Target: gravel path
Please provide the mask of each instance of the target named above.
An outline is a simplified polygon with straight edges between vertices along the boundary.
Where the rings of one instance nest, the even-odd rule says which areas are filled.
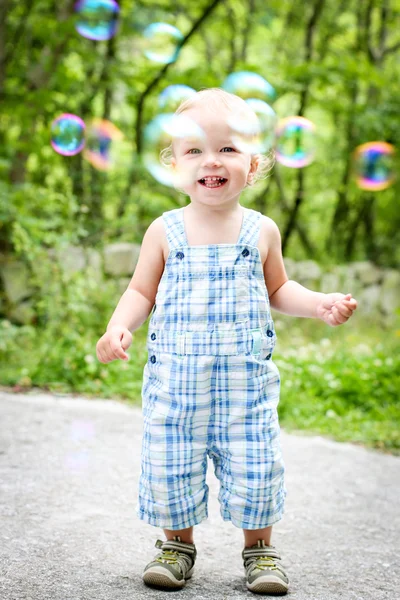
[[[156,552],[154,544],[163,532],[139,521],[135,514],[140,455],[141,411],[118,402],[57,396],[35,392],[23,395],[0,392],[0,600],[154,600],[164,598],[168,592],[151,590],[143,585],[141,575],[144,566]],[[336,443],[319,437],[301,437],[282,433],[288,492],[285,517],[274,529],[273,542],[281,552],[291,580],[289,598],[299,600],[400,600],[400,458],[369,451],[353,445]],[[242,532],[220,518],[217,499],[218,483],[210,467],[208,474],[210,490],[209,519],[195,528],[198,557],[193,578],[182,591],[170,592],[180,598],[229,600],[239,598],[258,598],[246,590],[241,559],[243,540]]]

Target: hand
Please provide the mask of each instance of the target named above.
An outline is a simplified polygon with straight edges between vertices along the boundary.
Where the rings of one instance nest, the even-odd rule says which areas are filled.
[[[353,312],[357,307],[357,302],[350,293],[346,295],[339,293],[331,293],[329,294],[325,294],[317,306],[317,317],[333,327],[343,324],[352,316]]]
[[[130,346],[132,342],[132,334],[126,327],[120,326],[114,326],[101,337],[96,346],[96,352],[98,360],[103,363],[108,363],[116,359],[129,360],[129,355],[125,352]]]

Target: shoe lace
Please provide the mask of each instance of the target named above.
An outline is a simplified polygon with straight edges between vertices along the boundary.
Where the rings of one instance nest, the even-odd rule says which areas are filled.
[[[267,570],[276,570],[280,572],[284,572],[283,571],[280,564],[277,560],[270,556],[258,556],[254,557],[248,558],[246,562],[245,567],[247,574],[251,573],[254,570],[258,569],[262,571]]]
[[[179,567],[184,569],[189,570],[192,562],[190,557],[183,553],[179,553],[178,551],[164,550],[160,555],[156,557],[156,561],[161,563],[165,563],[173,565],[177,565]]]
[[[253,568],[257,568],[261,570],[265,570],[267,569],[274,570],[278,570],[279,568],[272,557],[268,556],[260,556],[255,559],[253,566]]]

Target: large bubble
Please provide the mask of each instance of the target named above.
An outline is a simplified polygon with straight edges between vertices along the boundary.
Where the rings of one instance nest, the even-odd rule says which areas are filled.
[[[81,118],[74,114],[64,113],[53,121],[51,128],[51,144],[54,150],[58,153],[65,156],[70,156],[78,154],[83,148],[85,144],[85,123]]]
[[[161,93],[158,98],[158,104],[160,108],[166,113],[174,113],[181,103],[186,100],[193,96],[196,92],[194,89],[186,85],[180,84],[171,85],[164,89]]]
[[[265,102],[261,100],[252,98],[245,101],[250,110],[239,115],[235,114],[228,118],[228,123],[232,130],[232,140],[240,151],[252,154],[267,152],[273,146],[277,117],[275,111]]]
[[[276,131],[276,160],[287,167],[296,168],[301,168],[308,165],[314,160],[316,147],[315,125],[306,118],[298,116],[291,116],[279,121]]]
[[[76,27],[77,31],[84,37],[92,40],[101,41],[110,39],[115,34],[117,26],[119,7],[117,3],[113,0],[79,0],[75,5],[75,11],[77,16]]]
[[[184,38],[183,34],[175,27],[166,23],[152,23],[143,31],[144,53],[146,57],[155,62],[165,64],[175,62],[178,56],[181,42]]]
[[[395,150],[394,146],[388,143],[380,141],[366,143],[358,146],[354,152],[353,159],[357,185],[362,189],[370,191],[379,191],[388,188],[394,181],[395,177],[394,164]]]
[[[205,135],[202,129],[192,120],[184,114],[160,114],[147,125],[144,131],[144,142],[143,161],[146,168],[156,180],[165,185],[173,187],[181,187],[193,183],[196,178],[196,173],[187,168],[184,171],[170,165],[171,152],[166,150],[173,143],[179,143],[188,142],[196,146],[204,141]]]
[[[247,99],[254,98],[270,102],[276,99],[276,91],[270,83],[257,73],[245,71],[240,71],[242,72],[231,73],[225,80],[222,85],[223,89],[228,92],[232,93],[246,100]]]
[[[89,124],[87,128],[86,139],[86,144],[84,152],[84,158],[95,168],[102,171],[107,171],[118,165],[119,161],[119,143],[124,137],[122,133],[114,124],[107,120],[101,119],[93,119]]]

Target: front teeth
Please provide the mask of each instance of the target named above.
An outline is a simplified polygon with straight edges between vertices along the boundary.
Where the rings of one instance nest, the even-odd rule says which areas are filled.
[[[217,183],[215,182],[221,183],[225,181],[225,178],[219,177],[209,177],[205,178],[199,179],[200,183],[209,183],[207,182],[213,183]]]

